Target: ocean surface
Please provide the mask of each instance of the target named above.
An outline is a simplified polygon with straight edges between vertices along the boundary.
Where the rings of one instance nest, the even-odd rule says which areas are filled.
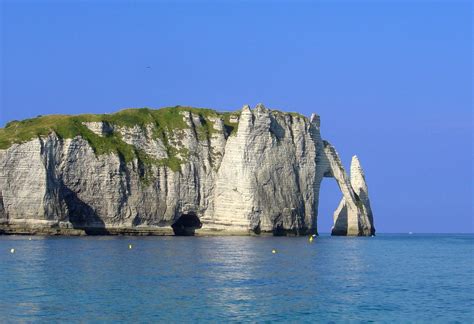
[[[60,321],[77,322],[109,321],[146,322],[168,321],[175,322],[224,322],[228,321],[273,322],[345,322],[350,321],[403,322],[474,322],[474,235],[384,235],[369,238],[333,237],[322,235],[310,243],[306,237],[36,237],[18,236],[0,236],[0,322]]]

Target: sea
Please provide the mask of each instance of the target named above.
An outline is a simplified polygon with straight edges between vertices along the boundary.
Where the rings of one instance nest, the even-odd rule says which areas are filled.
[[[307,237],[156,237],[100,236],[76,237],[0,236],[0,322],[136,322],[140,323],[157,322],[307,322],[328,323],[351,322],[377,322],[472,323],[474,319],[474,234],[418,234],[380,234],[374,237],[333,237],[323,234],[310,243]]]

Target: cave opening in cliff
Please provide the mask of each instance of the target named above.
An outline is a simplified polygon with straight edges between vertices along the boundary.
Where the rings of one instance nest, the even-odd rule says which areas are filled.
[[[201,228],[202,224],[200,220],[197,216],[196,214],[191,212],[192,213],[186,213],[181,215],[178,219],[172,226],[175,235],[180,236],[192,236],[195,234],[195,230]]]

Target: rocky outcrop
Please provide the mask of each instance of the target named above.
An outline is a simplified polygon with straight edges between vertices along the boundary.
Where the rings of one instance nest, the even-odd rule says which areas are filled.
[[[18,232],[44,228],[49,233],[51,228],[64,229],[65,234],[81,230],[90,233],[162,234],[164,229],[181,233],[235,233],[272,233],[276,235],[317,233],[317,219],[320,185],[324,177],[335,177],[344,197],[335,214],[333,235],[370,235],[374,233],[373,220],[365,178],[357,158],[353,158],[349,180],[335,149],[327,142],[321,139],[319,116],[313,114],[310,119],[300,115],[280,112],[258,105],[253,111],[247,105],[239,112],[225,113],[183,108],[162,112],[159,118],[145,119],[160,111],[141,110],[136,124],[120,123],[115,119],[81,121],[72,125],[82,132],[69,137],[54,128],[47,134],[11,145],[0,151],[0,222],[4,232]],[[5,128],[1,134],[16,135],[18,124]],[[194,227],[188,231],[183,226]]]
[[[97,135],[101,136],[101,137],[109,135],[114,132],[113,131],[113,126],[106,122],[83,122],[84,127],[85,126],[90,130]]]
[[[357,156],[353,156],[351,164],[351,174],[350,181],[344,180],[347,185],[346,190],[343,190],[343,197],[339,205],[334,214],[334,225],[332,229],[332,235],[358,235],[365,236],[374,235],[375,231],[372,212],[368,195],[368,188],[365,180],[365,176]],[[345,180],[348,177],[344,174]]]

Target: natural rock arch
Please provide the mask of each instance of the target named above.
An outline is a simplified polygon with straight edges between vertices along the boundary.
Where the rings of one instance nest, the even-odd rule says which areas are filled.
[[[38,228],[86,228],[93,232],[140,233],[148,226],[159,233],[165,226],[167,231],[172,221],[176,235],[191,235],[203,224],[203,232],[242,233],[254,232],[295,235],[316,234],[320,185],[324,177],[335,177],[343,197],[334,217],[333,235],[370,235],[374,234],[373,221],[365,180],[358,159],[354,158],[349,179],[334,148],[320,136],[320,117],[314,114],[309,119],[300,114],[267,109],[260,103],[253,111],[247,105],[238,111],[224,113],[188,107],[174,107],[159,109],[131,109],[112,115],[62,117],[56,121],[63,125],[78,126],[77,122],[83,122],[73,133],[56,134],[57,125],[42,129],[41,134],[31,131],[42,125],[43,119],[38,118],[25,123],[16,122],[4,129],[3,144],[0,148],[0,228],[15,228],[16,224],[24,224],[34,232]],[[18,126],[26,133],[37,134],[28,140],[17,135]],[[96,143],[107,143],[105,151],[97,148]]]
[[[375,230],[373,220],[373,216],[368,195],[368,188],[365,180],[365,176],[359,160],[357,156],[352,156],[350,178],[348,177],[336,151],[332,145],[326,141],[323,141],[324,149],[324,157],[322,162],[326,164],[327,168],[324,172],[324,177],[334,177],[337,183],[343,196],[333,216],[334,224],[332,228],[331,235],[340,236],[348,235],[353,236],[359,235],[364,236],[375,235]]]

